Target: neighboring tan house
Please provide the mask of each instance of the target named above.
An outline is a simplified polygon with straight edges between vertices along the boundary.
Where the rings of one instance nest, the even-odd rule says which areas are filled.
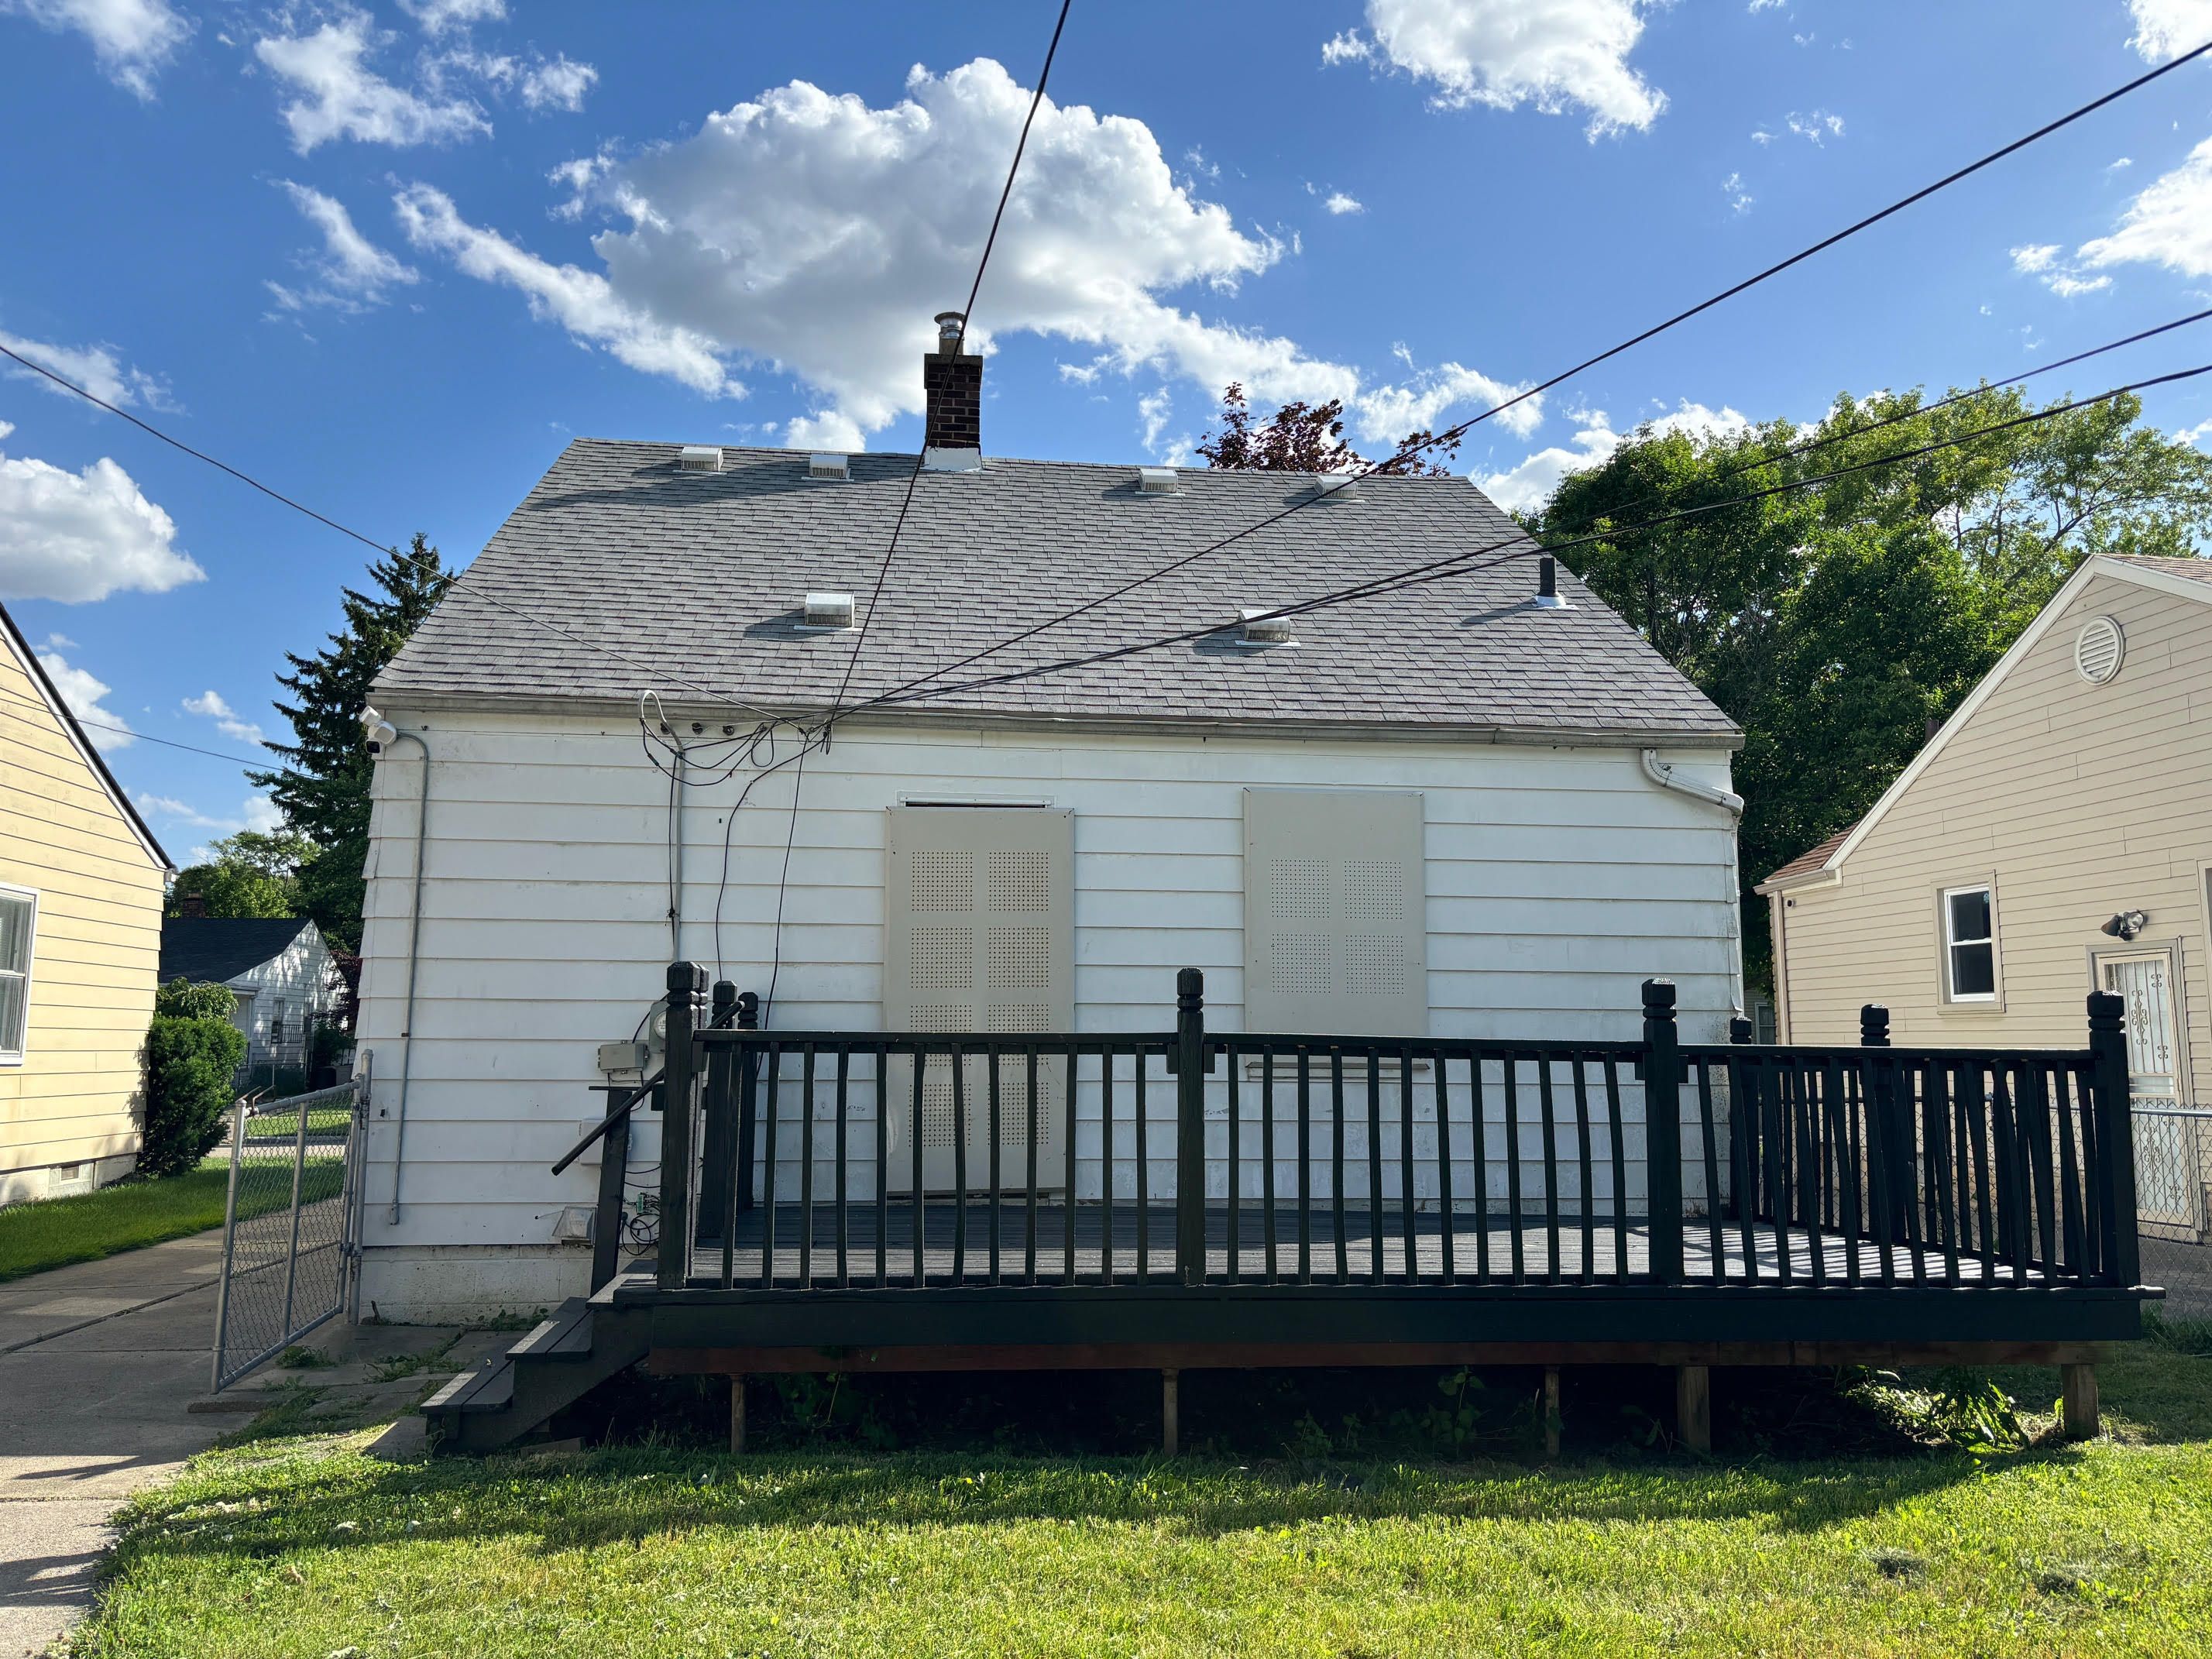
[[[164,985],[176,979],[225,985],[236,998],[233,1020],[249,1042],[243,1080],[277,1069],[307,1067],[312,1026],[326,1019],[335,1000],[337,979],[330,952],[316,924],[307,919],[222,919],[187,915],[167,919],[162,926],[159,975]]]
[[[1867,814],[1849,829],[1775,871],[1755,890],[1769,898],[1781,1041],[1813,1045],[1856,1042],[1862,1004],[1887,1004],[1894,1042],[1912,1046],[2082,1046],[2087,993],[2102,988],[2126,998],[2132,1088],[2139,1104],[2170,1108],[2212,1098],[2212,559],[2089,558]]]
[[[131,1171],[139,1147],[143,1043],[153,1007],[164,884],[173,867],[6,611],[0,610],[0,1204],[89,1190]]]
[[[849,455],[588,440],[572,441],[380,678],[358,1041],[374,1054],[362,1297],[397,1319],[549,1305],[587,1286],[592,1158],[554,1176],[548,1168],[604,1109],[600,1050],[641,1036],[679,957],[769,997],[769,1028],[1144,1031],[1172,1023],[1177,969],[1201,968],[1215,1028],[1598,1039],[1637,1034],[1643,978],[1673,975],[1686,1037],[1719,1042],[1741,1006],[1730,763],[1738,729],[1619,617],[1564,572],[1547,595],[1534,556],[1480,561],[1463,574],[1261,626],[1242,617],[1429,562],[1525,544],[1513,523],[1464,477],[1360,479],[1013,459],[983,454],[975,427],[981,360],[930,357],[924,454]],[[799,772],[790,726],[751,742],[761,708],[811,723],[962,659],[1240,531],[1249,534],[904,702],[854,712]],[[924,1088],[925,1187],[951,1179],[953,1109],[940,1067]],[[1158,650],[997,684],[959,683],[1195,629]],[[1097,1099],[1084,1095],[1075,1196],[1097,1194]],[[690,747],[681,792],[641,735]],[[647,1181],[659,1132],[641,1121],[632,1179]],[[1173,1140],[1171,1091],[1147,1102],[1162,1146]],[[1506,1187],[1504,1158],[1455,1177]],[[647,693],[671,730],[641,733]],[[1640,1127],[1624,1180],[1643,1189]]]

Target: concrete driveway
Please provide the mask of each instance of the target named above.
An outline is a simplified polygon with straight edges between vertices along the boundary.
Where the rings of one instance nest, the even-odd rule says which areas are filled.
[[[99,1559],[109,1543],[106,1519],[132,1492],[160,1479],[241,1420],[236,1417],[191,1414],[187,1405],[206,1392],[222,1239],[217,1231],[0,1285],[0,1659],[41,1652],[87,1608]]]

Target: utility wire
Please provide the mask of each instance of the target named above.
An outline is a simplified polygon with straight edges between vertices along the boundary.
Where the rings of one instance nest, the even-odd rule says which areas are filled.
[[[1955,170],[1756,273],[1540,382],[1526,388],[1445,431],[1404,446],[1385,461],[1364,464],[1347,476],[1356,478],[1389,471],[1426,449],[1455,441],[1477,425],[1722,304],[2079,120],[2212,51],[2209,41]],[[958,670],[1103,605],[1313,505],[1322,495],[1319,490],[1249,526],[1038,624],[856,707],[863,708]]]
[[[235,763],[242,768],[261,769],[266,763],[155,736],[141,731],[83,717],[70,710],[71,716],[78,726],[125,736],[134,739],[162,745]],[[32,697],[8,688],[0,688],[0,693],[29,706],[46,707],[42,699]]]
[[[378,552],[449,580],[448,595],[471,598],[554,634],[585,648],[695,692],[714,704],[728,703],[765,716],[768,712],[725,693],[712,691],[611,647],[594,641],[492,596],[462,586],[463,572],[448,569],[382,544],[309,507],[238,469],[190,445],[5,345],[0,345],[0,354],[93,404],[124,420],[161,441],[218,470],[275,501]]]
[[[1512,559],[1547,554],[1653,529],[1963,446],[1975,439],[2042,422],[2129,393],[2212,374],[2212,362],[2195,368],[2147,379],[1900,452],[1727,498],[1548,544],[1538,543],[1528,531],[1467,552],[1451,555],[1313,599],[1259,613],[1247,621],[1265,621],[1293,616],[1490,568]],[[1094,665],[1218,634],[1228,625],[1216,620],[1202,626],[1099,652],[964,682],[925,693],[914,689],[895,701],[918,701],[922,696],[945,696]]]

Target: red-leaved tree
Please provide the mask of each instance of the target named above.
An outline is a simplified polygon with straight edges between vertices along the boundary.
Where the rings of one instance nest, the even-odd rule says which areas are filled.
[[[1364,459],[1344,439],[1343,402],[1334,398],[1315,406],[1297,400],[1282,404],[1270,421],[1255,423],[1242,383],[1231,382],[1223,394],[1220,432],[1201,440],[1195,450],[1212,469],[1273,471],[1311,474],[1370,470],[1376,475],[1443,477],[1451,472],[1443,462],[1457,453],[1461,441],[1455,436],[1438,442],[1426,428],[1408,435],[1391,457],[1378,464]]]

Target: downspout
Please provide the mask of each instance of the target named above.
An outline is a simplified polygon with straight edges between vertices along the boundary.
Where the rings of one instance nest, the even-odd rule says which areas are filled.
[[[401,1188],[407,1105],[411,1070],[412,1037],[428,808],[431,757],[426,740],[414,732],[400,732],[370,708],[362,716],[372,756],[402,740],[412,741],[422,752],[423,769],[411,880],[410,918],[401,1035],[403,1044],[396,1110],[392,1192],[387,1212],[387,1225],[397,1225],[401,1213]]]
[[[1657,786],[1724,810],[1734,821],[1740,820],[1745,807],[1744,799],[1735,793],[1710,786],[1680,774],[1672,764],[1661,759],[1657,750],[1645,747],[1639,753],[1644,774]],[[1728,909],[1728,943],[1730,959],[1732,1012],[1740,1018],[1744,1012],[1742,991],[1743,968],[1741,928],[1741,904],[1736,835],[1733,821],[1728,842],[1727,878]]]

